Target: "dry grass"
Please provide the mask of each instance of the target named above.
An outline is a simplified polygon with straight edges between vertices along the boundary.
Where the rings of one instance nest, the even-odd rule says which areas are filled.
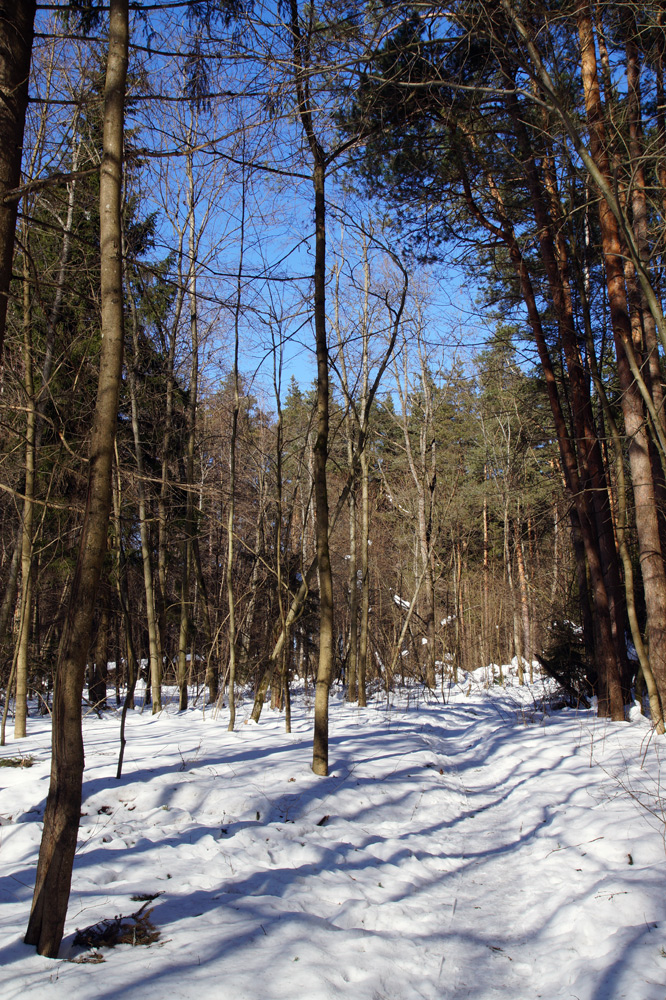
[[[35,760],[30,756],[22,756],[20,757],[0,757],[0,767],[23,768],[28,768],[32,766]]]

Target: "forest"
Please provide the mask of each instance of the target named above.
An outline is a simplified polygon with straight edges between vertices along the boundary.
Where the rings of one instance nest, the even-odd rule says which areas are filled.
[[[119,709],[121,777],[126,723],[141,690],[142,707],[156,716],[168,702],[225,711],[233,733],[239,699],[249,698],[254,723],[269,703],[291,733],[292,691],[304,684],[314,690],[312,772],[329,775],[329,708],[333,692],[362,709],[377,694],[413,688],[435,697],[483,666],[498,686],[513,661],[519,687],[544,673],[558,683],[561,705],[594,707],[599,718],[620,723],[636,701],[657,737],[663,735],[666,688],[666,458],[664,268],[666,264],[666,7],[661,3],[507,0],[396,3],[391,0],[167,0],[163,2],[6,0],[0,6],[0,643],[1,739],[18,753],[38,717],[53,718],[51,775],[26,943],[55,958],[62,942],[81,815],[84,766],[82,713]]]

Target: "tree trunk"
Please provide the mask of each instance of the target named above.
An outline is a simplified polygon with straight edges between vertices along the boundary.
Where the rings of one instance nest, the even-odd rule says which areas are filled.
[[[313,759],[312,767],[315,774],[328,775],[328,713],[329,691],[333,676],[334,653],[333,648],[333,584],[329,545],[329,518],[327,476],[329,419],[329,390],[328,351],[326,327],[326,286],[325,171],[320,149],[316,157],[314,172],[316,242],[314,292],[314,310],[317,368],[317,433],[314,450],[315,528],[320,600],[319,656],[316,684]]]
[[[664,453],[663,444],[666,439],[666,412],[656,324],[637,276],[633,262],[626,257],[624,264],[630,301],[632,305],[632,326],[635,330],[634,345],[636,352],[645,358],[642,372],[657,421],[653,431],[653,440],[648,441],[654,484],[662,554],[666,552],[666,482],[663,465]],[[641,113],[640,64],[636,41],[637,31],[635,16],[628,8],[623,14],[626,37],[627,75],[631,165],[631,211],[637,251],[646,274],[650,274],[650,253],[648,227],[648,208],[644,164],[645,154]]]
[[[228,688],[229,710],[228,731],[233,731],[235,724],[235,690],[237,657],[236,608],[233,578],[235,500],[236,480],[236,446],[239,410],[238,371],[238,351],[239,347],[238,314],[237,309],[236,324],[234,366],[233,372],[234,382],[234,396],[231,431],[229,447],[229,486],[230,496],[227,521],[227,533],[228,537],[226,575],[228,610],[229,672]],[[238,289],[239,297],[241,279],[239,269]],[[280,559],[279,548],[275,556]]]
[[[116,450],[116,466],[113,493],[113,507],[115,542],[115,551],[114,555],[117,598],[123,621],[126,669],[125,673],[126,691],[123,708],[123,718],[121,724],[121,749],[117,777],[120,777],[124,744],[124,722],[128,708],[134,708],[134,692],[139,670],[133,642],[127,580],[127,569],[122,540],[121,515],[121,485]],[[118,694],[119,690],[118,674],[120,665],[116,662],[116,703],[119,704]]]
[[[184,298],[184,283],[181,272],[183,233],[182,229],[179,234],[178,259],[179,263],[178,278],[178,286],[174,308],[174,315],[168,335],[168,346],[166,352],[166,384],[163,425],[160,492],[157,506],[158,514],[158,592],[159,596],[158,615],[160,634],[160,648],[166,651],[167,627],[167,607],[168,601],[167,588],[168,550],[168,503],[170,490],[169,469],[173,424],[174,371],[177,334]]]
[[[59,260],[55,294],[46,326],[45,344],[41,375],[41,385],[37,401],[38,421],[36,435],[36,452],[39,452],[43,427],[43,418],[49,396],[49,384],[53,367],[57,326],[61,314],[67,276],[67,266],[69,261],[73,227],[76,189],[76,180],[72,179],[67,186],[67,211],[63,233],[63,240]],[[81,139],[76,137],[76,128],[72,143],[72,171],[77,170],[80,156]]]
[[[0,609],[0,642],[4,637],[9,623],[10,615],[13,613],[18,585],[22,535],[23,528],[21,524],[14,546],[5,592]]]
[[[20,181],[25,119],[28,101],[28,86],[34,31],[36,0],[4,0],[0,21],[0,358],[3,349],[9,291],[11,282],[14,241],[19,197],[6,198],[7,194],[19,186]]]
[[[514,527],[514,536],[516,553],[522,632],[522,653],[523,659],[527,664],[531,673],[532,654],[528,584],[523,550],[518,519],[515,520]],[[519,677],[522,684],[522,669],[519,669]]]
[[[151,554],[150,531],[148,519],[143,451],[140,436],[136,375],[139,364],[138,322],[135,304],[132,298],[131,303],[133,359],[128,371],[128,382],[130,391],[131,415],[137,473],[137,485],[140,537],[146,609],[146,621],[148,633],[152,712],[156,713],[162,710],[161,694],[162,655],[155,603],[154,574]]]
[[[323,150],[315,134],[309,92],[309,39],[302,37],[297,0],[290,0],[290,26],[292,35],[295,81],[300,121],[313,159],[314,214],[315,218],[314,316],[317,374],[317,429],[314,456],[315,532],[320,603],[319,654],[315,696],[313,755],[312,770],[322,776],[328,775],[328,715],[330,686],[332,682],[334,661],[333,634],[333,584],[329,545],[329,518],[327,476],[329,420],[329,364],[326,321],[326,238],[325,161]]]
[[[629,459],[635,502],[635,515],[646,608],[650,664],[663,703],[666,696],[666,575],[660,537],[653,479],[643,402],[631,361],[634,350],[625,283],[622,242],[617,220],[606,198],[601,196],[598,203],[598,208],[610,314],[616,348],[622,407],[629,446]],[[597,74],[593,32],[588,9],[582,2],[577,11],[583,84],[590,137],[590,152],[603,178],[609,183],[611,177]]]
[[[487,498],[484,494],[483,503],[483,515],[482,519],[483,529],[483,591],[482,614],[483,615],[481,641],[482,659],[482,666],[486,666],[491,660],[491,651],[492,647],[490,629],[490,576],[489,553],[488,510],[488,503]],[[487,465],[484,464],[484,490],[487,480]]]
[[[88,690],[88,698],[91,708],[98,710],[106,708],[106,695],[108,671],[110,611],[109,606],[109,596],[110,592],[106,580],[100,582],[99,593],[101,597],[97,635],[90,670]]]
[[[367,682],[369,647],[369,617],[370,595],[369,562],[369,458],[365,441],[360,455],[361,471],[361,537],[360,541],[361,563],[361,604],[359,642],[358,697],[359,707],[367,707]]]
[[[239,360],[240,330],[239,326],[241,313],[245,230],[245,176],[243,176],[241,201],[240,242],[234,322],[233,402],[230,439],[229,444],[229,503],[227,527],[227,561],[226,574],[228,607],[229,675],[228,689],[229,709],[228,731],[234,731],[236,713],[235,694],[237,655],[236,607],[233,579],[236,473],[238,423],[240,407],[239,384]],[[279,564],[281,556],[279,545],[275,554]],[[278,518],[282,514],[278,509]],[[281,582],[278,578],[278,589]]]
[[[535,220],[539,228],[539,250],[547,275],[568,373],[569,393],[579,475],[586,493],[586,504],[593,519],[611,618],[611,626],[619,671],[622,676],[627,668],[624,597],[613,528],[608,484],[601,447],[592,409],[589,374],[583,365],[577,337],[569,275],[569,264],[566,245],[563,235],[564,222],[554,179],[547,162],[540,175],[515,92],[507,97],[507,106],[516,130],[525,175],[528,181]]]
[[[462,178],[466,200],[472,214],[491,234],[505,243],[519,283],[541,364],[556,431],[566,485],[574,504],[589,576],[588,584],[585,568],[577,558],[577,571],[579,584],[589,596],[594,611],[583,619],[587,626],[585,639],[587,648],[593,652],[594,676],[593,682],[599,698],[599,715],[609,715],[618,720],[624,717],[619,662],[603,565],[595,523],[590,511],[587,492],[580,478],[573,441],[568,429],[562,402],[530,275],[512,226],[505,212],[500,192],[491,175],[487,175],[488,185],[495,203],[500,225],[496,226],[481,213],[473,198],[467,177],[463,173]],[[581,597],[582,607],[585,607],[585,598]]]
[[[24,236],[23,283],[24,384],[26,401],[25,489],[21,534],[21,571],[22,585],[20,619],[16,658],[16,697],[14,738],[23,738],[26,734],[27,704],[27,689],[33,589],[33,524],[35,481],[35,448],[36,416],[32,356],[32,321],[29,282],[27,232]]]
[[[508,494],[505,498],[504,511],[504,553],[505,569],[511,603],[513,631],[513,647],[518,667],[519,684],[523,684],[523,655],[519,613],[513,576],[513,572],[510,537],[509,499]],[[502,668],[500,661],[500,673]]]
[[[127,0],[110,0],[108,55],[104,99],[103,156],[100,175],[101,322],[102,340],[97,396],[91,435],[88,490],[78,558],[58,659],[54,694],[52,764],[32,909],[25,939],[26,943],[36,945],[40,955],[57,957],[64,929],[80,817],[84,760],[81,724],[81,700],[86,660],[91,638],[94,604],[106,547],[111,500],[111,478],[123,350],[123,302],[121,246],[121,216],[124,107],[129,35]]]
[[[432,399],[420,333],[416,332],[421,372],[419,391],[423,398],[423,410],[419,435],[419,452],[416,458],[411,440],[410,416],[408,409],[409,392],[408,353],[405,342],[403,346],[403,372],[404,386],[400,382],[399,372],[396,364],[396,376],[401,403],[401,423],[406,457],[415,488],[417,500],[417,525],[416,534],[423,580],[420,618],[426,625],[426,650],[424,682],[432,690],[435,685],[435,606],[432,525],[436,475],[436,464],[435,437],[433,427]],[[415,577],[420,574],[415,565]],[[422,662],[420,649],[418,662]]]
[[[344,260],[344,246],[341,238],[340,256],[342,261],[335,268],[334,322],[339,348],[338,359],[342,389],[347,411],[344,423],[346,441],[347,463],[352,479],[349,497],[349,544],[348,567],[349,611],[349,639],[346,658],[346,701],[355,702],[358,696],[358,592],[357,569],[357,486],[356,464],[357,460],[356,448],[358,417],[348,376],[344,341],[340,321],[340,277],[341,267]],[[365,304],[363,320],[364,342],[364,362],[366,338],[368,287],[368,273],[367,248],[365,248]]]
[[[188,231],[189,265],[187,282],[189,302],[191,359],[190,382],[187,415],[188,428],[185,479],[186,496],[185,541],[183,546],[180,607],[179,655],[178,664],[179,710],[183,711],[187,706],[187,648],[189,632],[189,622],[192,617],[193,606],[190,601],[190,572],[196,528],[194,513],[194,461],[196,434],[196,414],[198,398],[199,352],[196,258],[197,254],[194,177],[193,172],[193,154],[189,151],[186,160],[186,169],[188,184]]]
[[[349,502],[349,611],[350,623],[347,680],[347,700],[353,702],[357,700],[358,694],[357,688],[358,660],[358,594],[356,542],[356,483],[355,480],[350,491]],[[348,461],[352,470],[354,466],[353,429],[349,421],[348,426]]]

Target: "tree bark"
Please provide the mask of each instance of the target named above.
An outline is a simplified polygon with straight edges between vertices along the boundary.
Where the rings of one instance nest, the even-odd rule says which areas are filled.
[[[573,441],[568,429],[556,377],[542,323],[530,274],[513,229],[504,209],[500,193],[491,175],[487,175],[488,183],[496,208],[499,227],[486,218],[474,201],[466,174],[463,171],[462,178],[466,200],[473,216],[493,235],[505,243],[519,283],[542,368],[551,410],[553,415],[566,485],[574,504],[589,577],[589,592],[594,611],[585,621],[592,628],[593,642],[589,642],[589,629],[586,634],[586,645],[593,650],[594,686],[598,694],[600,715],[610,715],[616,720],[624,719],[619,663],[603,566],[594,520],[590,513],[587,492],[580,478]],[[578,582],[588,593],[588,585],[585,568],[578,564]],[[582,556],[581,550],[577,549],[577,555]]]
[[[350,491],[349,506],[349,611],[350,624],[348,658],[347,681],[347,700],[351,702],[356,701],[358,696],[358,601],[356,521],[357,517],[356,504],[356,484],[355,480]],[[352,437],[353,431],[352,426],[348,426],[348,461],[353,468],[354,462]]]
[[[189,623],[192,616],[193,604],[190,600],[191,574],[194,539],[196,531],[194,512],[194,459],[196,436],[196,417],[198,390],[199,360],[198,315],[196,262],[197,248],[195,213],[195,197],[193,167],[193,154],[189,150],[186,161],[186,171],[188,183],[188,236],[189,262],[187,282],[189,305],[191,358],[190,381],[187,415],[188,430],[185,469],[186,509],[185,527],[186,535],[182,548],[179,645],[178,666],[179,710],[184,711],[188,704],[187,681],[187,650],[189,634]]]
[[[420,332],[416,332],[421,375],[418,391],[423,400],[423,411],[421,415],[419,431],[419,451],[416,457],[411,439],[412,433],[409,405],[410,386],[409,381],[407,344],[403,341],[403,367],[402,384],[397,363],[395,372],[401,404],[401,424],[405,451],[417,498],[416,535],[423,574],[423,580],[420,618],[426,625],[426,650],[424,682],[432,690],[435,685],[435,587],[433,559],[433,512],[436,482],[436,447],[433,420],[432,396]]]
[[[137,486],[140,538],[146,609],[146,621],[148,634],[152,713],[156,713],[162,710],[161,694],[162,654],[155,602],[154,571],[152,562],[143,455],[140,432],[136,377],[139,363],[138,319],[136,313],[136,306],[132,298],[130,305],[132,324],[132,335],[133,355],[132,364],[128,369],[128,381],[130,393],[131,416],[137,474]]]
[[[317,433],[314,450],[315,528],[320,601],[319,656],[316,684],[313,759],[312,767],[315,774],[328,775],[328,724],[329,692],[333,674],[333,583],[329,545],[329,518],[327,476],[329,419],[329,390],[328,349],[326,329],[326,240],[325,172],[322,155],[317,143],[315,147],[315,166],[313,174],[315,201],[316,247],[315,253],[314,310],[317,368]]]
[[[369,648],[369,617],[370,595],[369,558],[369,456],[365,439],[360,454],[361,476],[361,536],[360,543],[361,565],[361,598],[359,640],[358,675],[357,679],[358,699],[358,707],[367,707],[367,683]]]
[[[599,199],[598,207],[609,307],[615,343],[625,429],[629,442],[629,459],[635,503],[635,515],[647,618],[647,629],[650,664],[663,703],[666,696],[666,575],[660,537],[653,476],[643,402],[631,361],[634,349],[625,282],[622,240],[617,219],[604,196]],[[609,183],[611,177],[597,74],[593,30],[586,3],[578,3],[577,18],[581,57],[581,66],[592,157],[603,178]]]
[[[307,68],[309,62],[308,39],[303,37],[300,26],[297,0],[291,0],[290,7],[296,94],[300,120],[313,160],[313,179],[315,230],[314,297],[313,305],[317,372],[317,430],[314,453],[315,532],[320,603],[319,654],[315,696],[313,755],[312,769],[317,775],[328,775],[328,723],[329,693],[333,675],[334,656],[333,641],[333,583],[329,544],[329,518],[327,476],[329,421],[329,364],[326,321],[326,211],[325,188],[326,164],[323,150],[315,134],[310,100]]]
[[[106,695],[108,674],[110,611],[109,604],[110,590],[107,579],[101,579],[99,589],[100,603],[97,635],[94,647],[94,652],[89,670],[88,699],[91,707],[97,711],[106,708]]]
[[[33,525],[35,482],[36,434],[36,412],[33,373],[32,346],[32,322],[28,266],[27,232],[24,236],[23,288],[24,380],[26,404],[25,478],[25,494],[21,531],[21,574],[22,584],[19,629],[16,658],[16,697],[14,738],[22,738],[26,736],[28,674],[33,590]]]
[[[586,501],[595,526],[609,605],[614,645],[621,675],[626,674],[627,662],[625,637],[625,607],[613,527],[608,484],[601,447],[592,409],[589,376],[584,367],[578,343],[569,276],[569,264],[566,243],[563,236],[564,222],[554,181],[546,158],[542,181],[516,96],[514,91],[507,98],[507,106],[516,130],[523,168],[527,179],[538,232],[540,254],[546,271],[569,378],[569,394],[579,475],[586,493]]]
[[[229,504],[227,518],[227,558],[226,575],[228,610],[229,674],[228,686],[229,716],[228,730],[233,731],[235,724],[235,695],[237,651],[236,608],[233,575],[235,504],[236,486],[236,471],[238,422],[240,406],[238,361],[239,357],[239,325],[241,302],[245,198],[243,188],[241,234],[241,244],[237,282],[237,296],[235,312],[234,335],[233,399],[229,453]],[[278,561],[282,558],[278,547],[276,555]],[[278,578],[278,589],[281,582]]]
[[[517,565],[517,571],[519,588],[522,634],[522,657],[531,672],[532,656],[529,600],[528,583],[518,517],[514,524],[514,535]],[[522,665],[519,669],[520,683],[524,682]]]
[[[3,349],[9,291],[11,282],[14,241],[18,204],[18,197],[6,197],[8,193],[19,186],[23,146],[25,119],[28,101],[28,86],[34,31],[36,0],[4,0],[0,21],[0,359]]]
[[[88,491],[77,564],[57,663],[53,713],[53,742],[51,776],[31,914],[25,938],[26,943],[36,945],[40,955],[57,957],[64,929],[80,815],[84,759],[81,723],[81,702],[86,660],[91,638],[94,603],[106,547],[111,500],[111,478],[123,350],[123,307],[121,242],[121,215],[124,108],[129,43],[128,0],[110,0],[109,42],[104,98],[103,156],[100,175],[101,322],[102,341],[97,395],[91,436]]]
[[[346,660],[347,664],[346,677],[347,690],[346,699],[350,702],[356,701],[358,696],[358,595],[357,566],[357,467],[356,442],[358,434],[358,417],[348,376],[345,349],[340,321],[340,278],[341,264],[335,267],[335,284],[334,321],[339,348],[338,361],[340,369],[342,390],[347,409],[346,417],[344,422],[346,442],[347,462],[352,478],[349,496],[349,544],[348,567],[349,611],[349,639]],[[365,262],[365,295],[363,328],[365,332],[367,322],[368,276],[367,251],[366,247]],[[344,253],[341,239],[341,260],[344,261]]]

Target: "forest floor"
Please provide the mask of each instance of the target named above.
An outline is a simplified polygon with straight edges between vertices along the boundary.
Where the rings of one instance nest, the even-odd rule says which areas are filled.
[[[331,700],[331,775],[320,779],[310,771],[312,699],[302,690],[294,695],[292,735],[285,735],[283,718],[266,707],[259,725],[244,721],[252,704],[240,705],[238,731],[227,733],[227,712],[195,707],[178,716],[174,704],[158,715],[130,712],[123,778],[117,782],[118,714],[85,718],[86,768],[81,826],[65,937],[59,960],[43,959],[22,942],[30,905],[49,770],[49,720],[31,717],[28,738],[2,748],[1,756],[32,758],[32,767],[0,767],[0,997],[58,1000],[227,1000],[445,1000],[451,998],[518,1000],[663,1000],[666,996],[666,794],[659,780],[666,749],[635,708],[627,725],[596,719],[591,711],[542,711],[543,686],[487,685],[487,674],[478,670],[449,691],[426,697],[420,688],[378,697],[366,710],[345,704],[336,693]],[[75,934],[101,921],[96,930],[75,945]],[[105,946],[115,935],[130,943]],[[127,916],[120,933],[113,918]]]

